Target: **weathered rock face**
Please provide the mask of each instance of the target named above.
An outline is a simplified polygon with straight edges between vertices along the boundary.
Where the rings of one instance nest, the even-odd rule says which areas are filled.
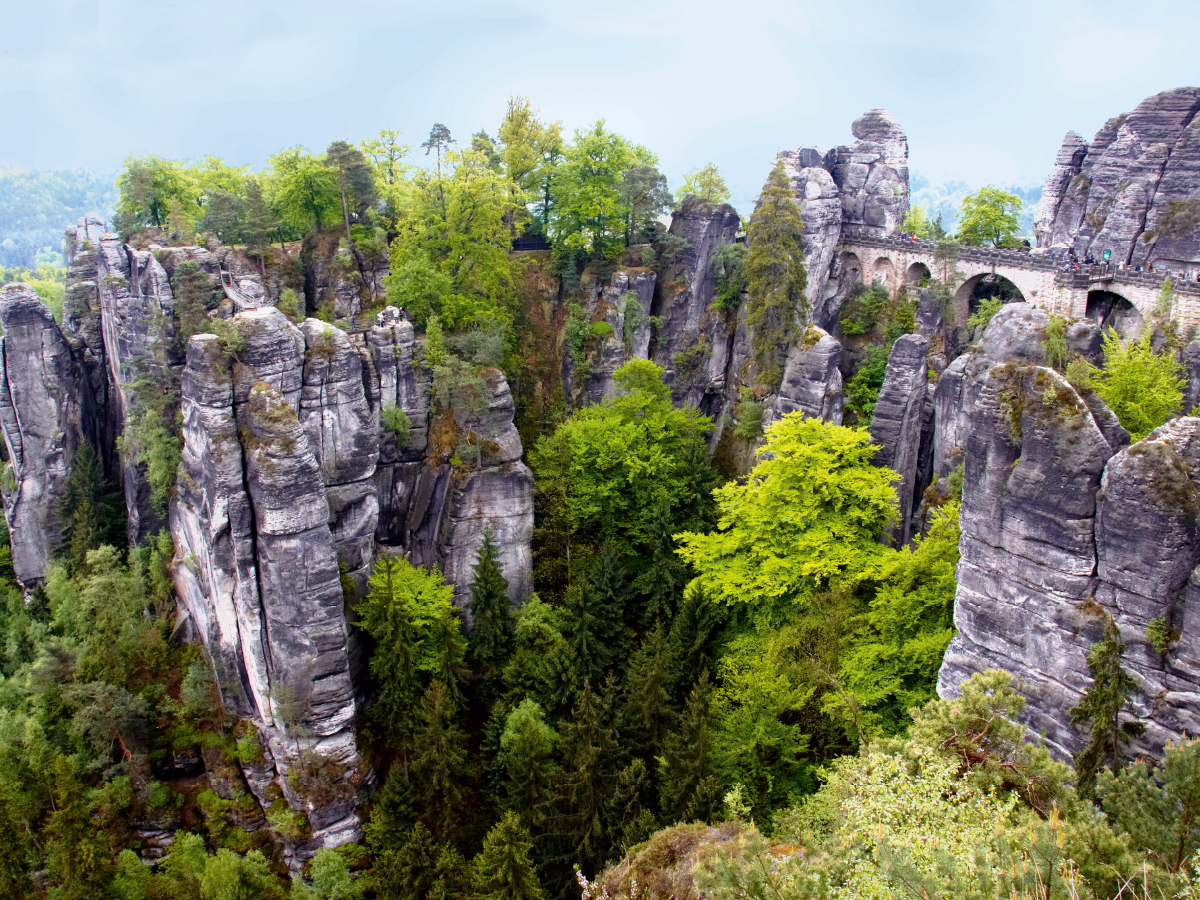
[[[933,397],[935,412],[935,438],[933,444],[933,469],[936,477],[944,476],[960,462],[972,422],[971,413],[991,368],[996,365],[1019,360],[1039,364],[1045,361],[1042,345],[1051,316],[1039,307],[1022,303],[1005,305],[989,322],[976,349],[955,359],[940,376]],[[1078,353],[1092,361],[1098,361],[1102,342],[1101,328],[1092,321],[1069,323],[1067,330],[1067,343],[1072,353]]]
[[[911,518],[919,496],[926,485],[919,483],[918,476],[926,400],[929,391],[927,359],[929,340],[917,334],[902,335],[893,345],[887,365],[884,381],[875,406],[869,429],[872,441],[880,446],[873,461],[877,466],[893,469],[900,477],[898,482],[893,482],[898,494],[898,519],[887,531],[896,545],[906,544],[912,535]]]
[[[287,774],[302,751],[313,751],[349,766],[344,778],[354,778],[357,761],[354,734],[355,701],[351,681],[346,617],[323,472],[297,411],[302,401],[304,334],[275,309],[246,312],[235,321],[245,344],[234,362],[214,335],[198,335],[189,342],[182,387],[184,442],[180,480],[169,523],[176,546],[176,587],[214,661],[225,700],[238,714],[255,720],[263,729],[277,774]],[[316,846],[344,843],[359,834],[353,811],[308,807]],[[322,404],[332,392],[313,391],[318,396],[306,411],[319,438]],[[325,359],[309,382],[323,386],[333,367]]]
[[[1087,684],[1086,651],[1098,633],[1096,620],[1078,607],[1094,591],[1096,494],[1104,467],[1113,453],[1084,402],[1063,378],[1051,369],[1010,363],[990,369],[971,412],[966,452],[955,620],[958,632],[947,651],[939,677],[939,693],[947,697],[969,675],[990,668],[1004,668],[1019,677],[1030,700],[1024,714],[1028,724],[1062,754],[1078,749],[1079,737],[1069,728],[1067,711]]]
[[[301,264],[305,274],[304,293],[308,300],[309,309],[315,311],[327,304],[331,305],[338,317],[356,315],[384,293],[383,282],[389,271],[386,249],[382,252],[369,254],[360,248],[349,249],[345,245],[345,233],[338,227],[305,238],[301,252]]]
[[[0,377],[3,389],[0,393],[0,423],[10,461],[0,482],[11,542],[13,567],[18,580],[28,585],[41,578],[51,553],[62,540],[53,515],[81,440],[96,442],[95,420],[81,359],[73,353],[50,312],[32,288],[20,283],[0,288]]]
[[[716,287],[712,258],[719,245],[735,242],[740,219],[733,207],[709,203],[693,196],[686,198],[672,219],[671,234],[688,242],[676,257],[676,269],[682,280],[667,280],[661,287],[662,298],[659,312],[664,325],[658,330],[651,358],[666,370],[664,381],[671,387],[676,401],[706,408],[715,404],[720,409],[729,377],[730,344],[734,334],[725,316],[712,308]]]
[[[841,303],[854,282],[846,283],[836,257],[836,247],[846,229],[878,236],[890,235],[902,225],[909,206],[908,148],[906,135],[899,123],[885,111],[876,109],[861,116],[850,127],[856,141],[852,146],[839,146],[827,152],[818,147],[804,147],[779,154],[792,181],[805,226],[804,250],[808,279],[806,293],[812,322],[827,330],[833,329]]]
[[[579,405],[592,405],[615,394],[613,372],[631,358],[648,359],[651,334],[651,309],[657,276],[653,270],[634,268],[615,272],[606,284],[597,284],[585,273],[583,307],[589,322],[606,324],[612,332],[598,337],[595,355],[583,384],[576,385],[577,372],[569,351],[564,358],[564,375],[570,394]]]
[[[1131,113],[1108,121],[1089,145],[1073,132],[1068,133],[1046,183],[1034,227],[1038,248],[1072,248],[1081,256],[1111,251],[1113,262],[1131,265],[1154,263],[1179,268],[1193,267],[1200,259],[1200,125],[1195,120],[1200,107],[1200,88],[1180,88],[1147,98]]]
[[[842,345],[822,329],[810,326],[801,340],[790,349],[779,391],[766,411],[765,418],[769,423],[799,409],[806,418],[818,418],[836,425],[842,424],[844,404],[840,366],[842,351]]]
[[[949,696],[969,674],[996,666],[1016,673],[1030,701],[1024,716],[1062,754],[1076,752],[1085,741],[1069,724],[1069,712],[1092,681],[1085,659],[1101,628],[1100,614],[1113,616],[1126,646],[1125,666],[1139,686],[1133,705],[1148,729],[1133,745],[1134,752],[1158,756],[1166,743],[1200,727],[1196,701],[1200,688],[1196,628],[1200,554],[1200,418],[1177,419],[1116,454],[1085,402],[1049,370],[1010,365],[993,368],[975,410],[976,426],[968,445],[956,617],[959,632],[948,651],[939,678],[939,692]],[[1181,636],[1164,655],[1148,643],[1147,625],[1161,618]]]

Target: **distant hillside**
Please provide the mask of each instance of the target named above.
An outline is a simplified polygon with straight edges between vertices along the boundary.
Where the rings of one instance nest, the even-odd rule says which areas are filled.
[[[963,198],[976,189],[962,181],[952,181],[932,185],[928,178],[917,172],[912,172],[910,179],[911,205],[924,207],[930,219],[937,220],[940,214],[943,227],[949,232],[956,230],[958,212]],[[1020,187],[1011,185],[1002,187],[1022,198],[1024,205],[1020,218],[1021,235],[1033,237],[1033,221],[1042,193],[1042,185]]]
[[[61,262],[60,258],[50,255],[60,253],[63,229],[87,212],[96,212],[108,216],[117,199],[113,176],[84,171],[34,171],[0,176],[0,266],[36,266],[38,262]]]

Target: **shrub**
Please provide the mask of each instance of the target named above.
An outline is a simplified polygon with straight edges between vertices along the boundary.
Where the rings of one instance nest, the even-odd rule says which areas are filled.
[[[293,322],[298,322],[303,316],[303,310],[297,293],[291,289],[287,289],[282,292],[279,300],[276,305],[276,308],[283,312],[287,318]]]
[[[1108,330],[1104,340],[1104,367],[1089,366],[1089,374],[1095,391],[1102,397],[1135,442],[1140,440],[1181,411],[1185,381],[1182,377],[1184,370],[1170,351],[1155,353],[1151,346],[1151,334],[1147,331],[1140,340],[1123,343],[1114,331]]]
[[[883,384],[890,350],[888,346],[881,344],[875,344],[868,347],[852,378],[848,381],[845,388],[846,408],[856,412],[862,425],[869,424],[879,392]]]
[[[984,330],[998,311],[1004,306],[1003,300],[997,297],[983,299],[976,311],[968,319],[968,327],[973,333],[975,329]]]
[[[389,401],[382,408],[381,418],[384,428],[392,433],[398,447],[402,448],[407,446],[410,440],[411,422],[407,413],[393,402]]]

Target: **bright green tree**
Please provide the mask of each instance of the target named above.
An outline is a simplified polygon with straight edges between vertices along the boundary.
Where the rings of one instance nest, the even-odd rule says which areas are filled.
[[[467,327],[479,318],[507,320],[505,306],[512,295],[512,277],[508,255],[513,234],[507,217],[515,198],[523,196],[517,186],[488,165],[484,155],[476,151],[445,150],[438,171],[422,170],[413,178],[407,213],[402,219],[390,252],[390,273],[385,282],[389,300],[404,307],[416,323],[423,324],[431,314],[436,314],[451,328]]]
[[[953,607],[956,590],[955,572],[959,557],[958,504],[951,504],[933,511],[930,531],[884,561],[869,609],[859,620],[857,639],[840,660],[840,684],[853,694],[863,715],[871,720],[863,726],[896,735],[908,726],[910,707],[922,706],[932,698],[944,652],[953,634]]]
[[[540,492],[552,492],[561,488],[569,529],[599,542],[609,542],[619,555],[635,552],[654,543],[660,507],[671,510],[673,528],[693,517],[702,517],[713,475],[703,444],[712,422],[693,408],[675,408],[661,379],[663,370],[646,360],[632,360],[613,374],[619,395],[600,404],[580,409],[551,436],[541,439],[530,455]]]
[[[728,203],[730,198],[729,190],[715,163],[710,162],[700,168],[692,170],[685,175],[683,184],[676,193],[676,200],[681,203],[685,197],[690,195],[695,196],[702,200],[715,203]]]
[[[201,882],[201,900],[268,900],[282,895],[274,875],[261,851],[253,849],[243,856],[222,847],[207,860]]]
[[[607,130],[601,119],[588,128],[576,130],[572,143],[565,148],[563,160],[551,185],[552,207],[549,222],[549,234],[561,258],[573,260],[577,257],[615,258],[625,246],[625,237],[630,208],[622,197],[621,186],[628,171],[637,164],[655,165],[656,161],[649,153],[632,145],[623,137]]]
[[[718,529],[710,534],[685,533],[678,535],[681,555],[697,569],[700,584],[714,600],[734,605],[746,604],[756,619],[784,618],[835,581],[856,584],[877,574],[886,554],[877,539],[883,527],[894,515],[895,493],[890,483],[896,473],[872,465],[875,448],[865,431],[828,424],[797,412],[769,425],[759,462],[745,483],[729,483],[715,492],[719,510]]]
[[[357,215],[365,215],[368,206],[376,199],[375,170],[362,151],[345,141],[334,141],[327,148],[323,164],[336,173],[336,181],[341,201],[347,240],[352,241],[350,229],[350,212],[352,208]]]
[[[507,715],[499,743],[498,762],[504,774],[505,808],[517,814],[522,825],[531,829],[542,824],[546,811],[547,802],[555,775],[553,756],[559,737],[556,731],[545,722],[545,713],[541,706],[531,698],[526,698]]]
[[[265,185],[269,201],[285,224],[296,234],[303,236],[313,227],[319,232],[332,220],[340,206],[340,194],[337,173],[301,147],[292,147],[270,156],[270,169]]]
[[[971,246],[983,246],[1002,247],[1011,246],[1020,227],[1018,219],[1023,205],[1021,197],[990,185],[964,197],[960,207],[958,237],[961,243]]]
[[[786,175],[780,159],[771,171],[747,227],[748,250],[744,265],[749,294],[748,324],[752,330],[752,350],[760,381],[769,385],[777,385],[781,377],[784,354],[797,323],[797,316],[807,315],[807,301],[803,293],[807,283],[802,241],[804,226],[795,198],[795,192]]]
[[[438,622],[452,620],[455,631],[458,623],[453,604],[453,588],[444,584],[441,574],[436,568],[430,571],[415,567],[404,559],[384,554],[379,559],[370,577],[368,594],[355,608],[361,628],[368,632],[377,644],[369,664],[378,692],[374,713],[388,739],[401,753],[406,774],[419,722],[416,713],[425,685],[425,674],[438,671],[445,656],[443,641],[439,640]]]
[[[527,97],[510,95],[505,117],[497,133],[501,144],[500,154],[506,176],[529,197],[535,198],[539,229],[544,233],[547,228],[551,202],[551,187],[563,150],[560,122],[543,122]],[[513,210],[519,215],[522,209]]]
[[[335,850],[328,848],[320,848],[311,862],[311,885],[306,884],[300,876],[293,876],[291,895],[292,900],[356,900],[364,895],[365,882],[361,879],[355,880],[344,857]]]
[[[474,896],[480,900],[545,900],[546,895],[538,878],[532,855],[532,842],[529,833],[514,813],[508,812],[487,834],[481,852],[473,861],[474,879]]]
[[[1075,765],[1079,795],[1089,800],[1094,795],[1097,774],[1104,765],[1118,771],[1124,764],[1126,751],[1131,737],[1144,733],[1146,725],[1122,715],[1133,711],[1129,696],[1137,690],[1137,682],[1125,670],[1121,663],[1125,650],[1125,644],[1113,617],[1105,613],[1102,639],[1091,647],[1087,659],[1088,669],[1094,679],[1070,714],[1071,724],[1088,728],[1089,739],[1085,748],[1075,755]]]
[[[154,156],[131,156],[125,160],[123,168],[116,182],[120,195],[116,209],[122,229],[132,231],[148,226],[161,227],[166,224],[171,202],[175,201],[198,218],[199,211],[198,198],[193,181],[179,163]]]
[[[1140,340],[1124,341],[1110,328],[1104,335],[1104,366],[1089,368],[1091,385],[1117,416],[1122,425],[1128,430],[1133,441],[1138,441],[1181,411],[1183,394],[1187,384],[1183,377],[1184,369],[1169,350],[1156,354],[1152,348],[1149,329]]]

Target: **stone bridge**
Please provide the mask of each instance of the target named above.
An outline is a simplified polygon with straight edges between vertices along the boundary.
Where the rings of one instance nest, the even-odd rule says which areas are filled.
[[[1097,265],[1064,272],[1062,263],[1027,250],[960,247],[957,268],[963,279],[957,288],[952,308],[956,322],[966,322],[971,294],[985,276],[996,275],[1010,282],[1027,302],[1036,304],[1055,314],[1070,318],[1090,318],[1106,321],[1115,317],[1123,331],[1138,332],[1142,320],[1153,314],[1167,272],[1138,272]],[[925,277],[942,278],[944,266],[934,260],[935,241],[907,239],[896,235],[886,237],[844,230],[836,251],[836,263],[843,277],[857,275],[864,283],[885,283],[893,292],[903,285],[919,285]],[[1176,299],[1171,315],[1183,331],[1200,327],[1200,284],[1177,275],[1172,276]]]

